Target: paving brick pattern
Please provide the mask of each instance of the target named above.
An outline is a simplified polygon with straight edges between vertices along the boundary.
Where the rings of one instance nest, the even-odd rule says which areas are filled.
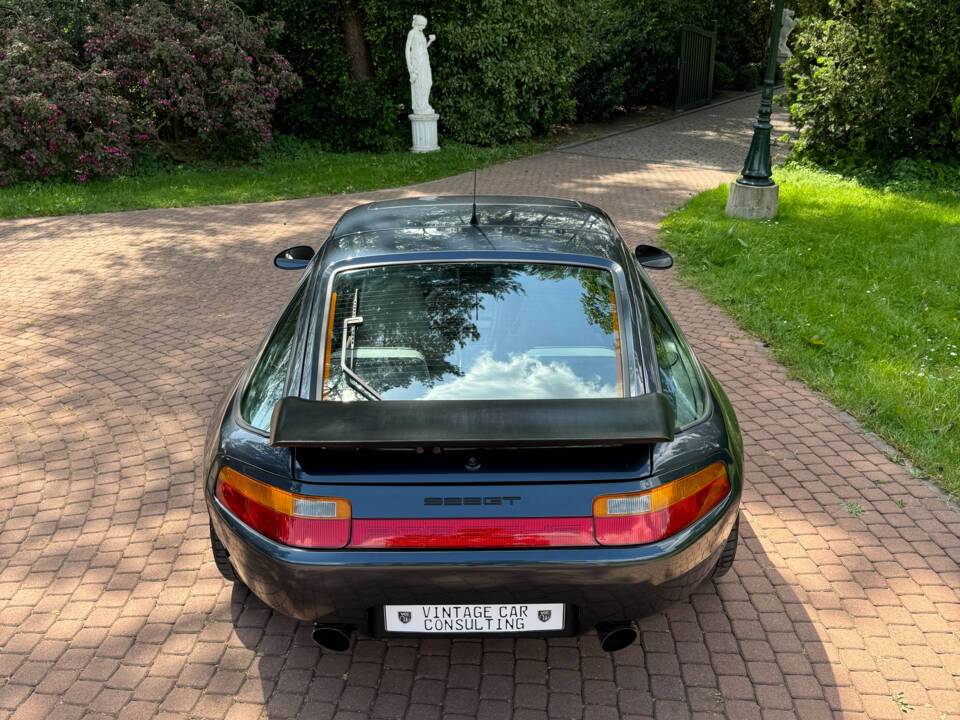
[[[960,719],[960,514],[867,441],[828,403],[795,381],[727,317],[665,271],[654,276],[696,349],[727,389],[742,421],[748,455],[741,549],[732,572],[719,583],[706,583],[688,600],[641,622],[641,642],[614,656],[602,653],[595,638],[390,641],[361,640],[351,655],[323,654],[310,640],[308,627],[273,613],[245,591],[223,583],[212,564],[203,499],[195,479],[206,423],[224,390],[248,358],[296,279],[270,266],[275,251],[296,243],[318,244],[342,210],[371,198],[470,190],[469,175],[414,188],[267,204],[0,222],[0,670],[0,720],[111,718],[463,718],[531,720],[539,718],[851,718]],[[745,152],[756,97],[686,115],[667,123],[487,169],[479,177],[484,191],[584,197],[609,210],[630,242],[651,241],[658,216],[700,190],[732,178]],[[858,503],[863,515],[850,514],[844,503]]]

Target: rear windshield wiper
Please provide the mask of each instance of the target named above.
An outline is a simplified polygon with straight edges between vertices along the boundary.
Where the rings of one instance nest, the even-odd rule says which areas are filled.
[[[372,388],[347,365],[348,352],[356,349],[356,336],[357,326],[363,323],[363,317],[358,314],[358,298],[359,290],[356,289],[354,295],[351,315],[344,319],[343,334],[340,356],[340,362],[341,370],[350,385],[365,395],[370,399],[382,401],[383,397]]]

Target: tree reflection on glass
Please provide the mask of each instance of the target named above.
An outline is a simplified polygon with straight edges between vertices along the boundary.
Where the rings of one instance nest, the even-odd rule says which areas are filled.
[[[584,313],[589,322],[602,328],[605,333],[610,334],[614,333],[613,310],[613,287],[612,278],[609,273],[593,271],[586,268],[562,265],[539,265],[536,271],[539,276],[545,279],[559,279],[572,277],[577,279],[580,283],[583,291],[580,298]]]
[[[346,378],[339,367],[344,346],[344,323],[353,316],[353,299],[357,298],[355,337],[344,364],[383,399],[522,396],[534,380],[551,396],[565,397],[607,395],[616,392],[616,361],[613,338],[612,279],[608,271],[579,267],[501,263],[428,263],[384,266],[340,273],[334,283],[337,300],[332,327],[330,372],[325,397],[334,400],[360,399],[371,394],[357,391],[357,381]]]

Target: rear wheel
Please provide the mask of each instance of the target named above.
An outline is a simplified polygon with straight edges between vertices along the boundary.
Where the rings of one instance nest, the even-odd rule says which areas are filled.
[[[239,577],[236,573],[229,559],[229,553],[217,536],[211,521],[210,526],[210,537],[212,550],[215,564],[218,570],[225,579],[231,582],[237,583],[241,582]]]
[[[739,532],[739,515],[725,544],[719,559],[711,575],[711,579],[715,579],[723,576],[729,571],[733,564],[737,551]]]

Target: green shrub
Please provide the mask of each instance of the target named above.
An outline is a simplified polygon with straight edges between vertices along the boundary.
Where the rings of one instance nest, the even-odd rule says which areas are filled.
[[[330,108],[333,119],[326,135],[330,149],[338,151],[356,150],[380,152],[398,150],[410,144],[409,129],[403,116],[403,104],[377,79],[347,83],[340,92],[332,98]]]
[[[304,80],[304,89],[278,105],[278,124],[283,131],[316,138],[332,149],[391,149],[408,138],[409,82],[402,51],[413,13],[425,15],[437,40],[430,49],[434,80],[431,102],[440,114],[443,132],[456,141],[490,144],[526,137],[575,118],[602,119],[623,107],[673,100],[679,27],[686,21],[708,27],[719,22],[718,57],[731,68],[761,59],[770,15],[764,0],[709,0],[700,4],[678,0],[448,0],[240,0],[249,12],[268,12],[286,23],[279,48]],[[375,77],[359,84],[349,76],[350,61],[344,46],[343,18],[349,8],[360,18],[372,57]]]
[[[705,21],[716,20],[718,32],[716,58],[732,69],[751,64],[761,64],[765,62],[772,16],[771,3],[767,0],[713,0],[708,3],[707,15]],[[794,7],[799,0],[788,0],[789,7]]]
[[[749,63],[738,67],[734,77],[733,86],[735,90],[748,91],[753,90],[760,84],[761,70],[762,65],[758,63]]]
[[[716,61],[714,71],[714,89],[735,89],[735,74],[727,64],[721,61]]]
[[[403,55],[404,41],[414,13],[426,15],[429,23],[425,33],[438,35],[430,49],[434,83],[431,100],[448,135],[459,141],[489,145],[529,137],[573,118],[576,107],[571,90],[578,69],[587,58],[589,29],[583,26],[592,0],[539,0],[534,9],[527,0],[428,0],[362,0],[366,28],[379,78],[395,89],[397,99],[409,108],[409,79]]]
[[[594,13],[585,24],[593,44],[589,49],[589,60],[579,69],[574,89],[579,120],[604,120],[616,112],[647,102],[666,101],[673,90],[676,60],[675,56],[681,17],[679,6],[671,0],[665,3],[643,1],[631,4],[616,0],[602,0],[594,7]]]
[[[937,161],[957,157],[960,144],[960,0],[831,0],[828,18],[802,18],[791,40],[794,56],[785,64],[786,96],[793,119],[803,129],[797,151],[823,163],[846,157],[852,163],[889,162],[906,157],[922,157]]]
[[[607,118],[620,107],[626,108],[651,103],[673,104],[676,90],[676,69],[681,27],[690,24],[717,31],[715,87],[730,87],[736,83],[728,68],[762,60],[771,14],[768,5],[761,0],[709,0],[693,3],[676,0],[642,0],[631,2],[620,0],[598,0],[586,26],[593,41],[588,62],[580,69],[575,87],[579,118],[589,120]]]

